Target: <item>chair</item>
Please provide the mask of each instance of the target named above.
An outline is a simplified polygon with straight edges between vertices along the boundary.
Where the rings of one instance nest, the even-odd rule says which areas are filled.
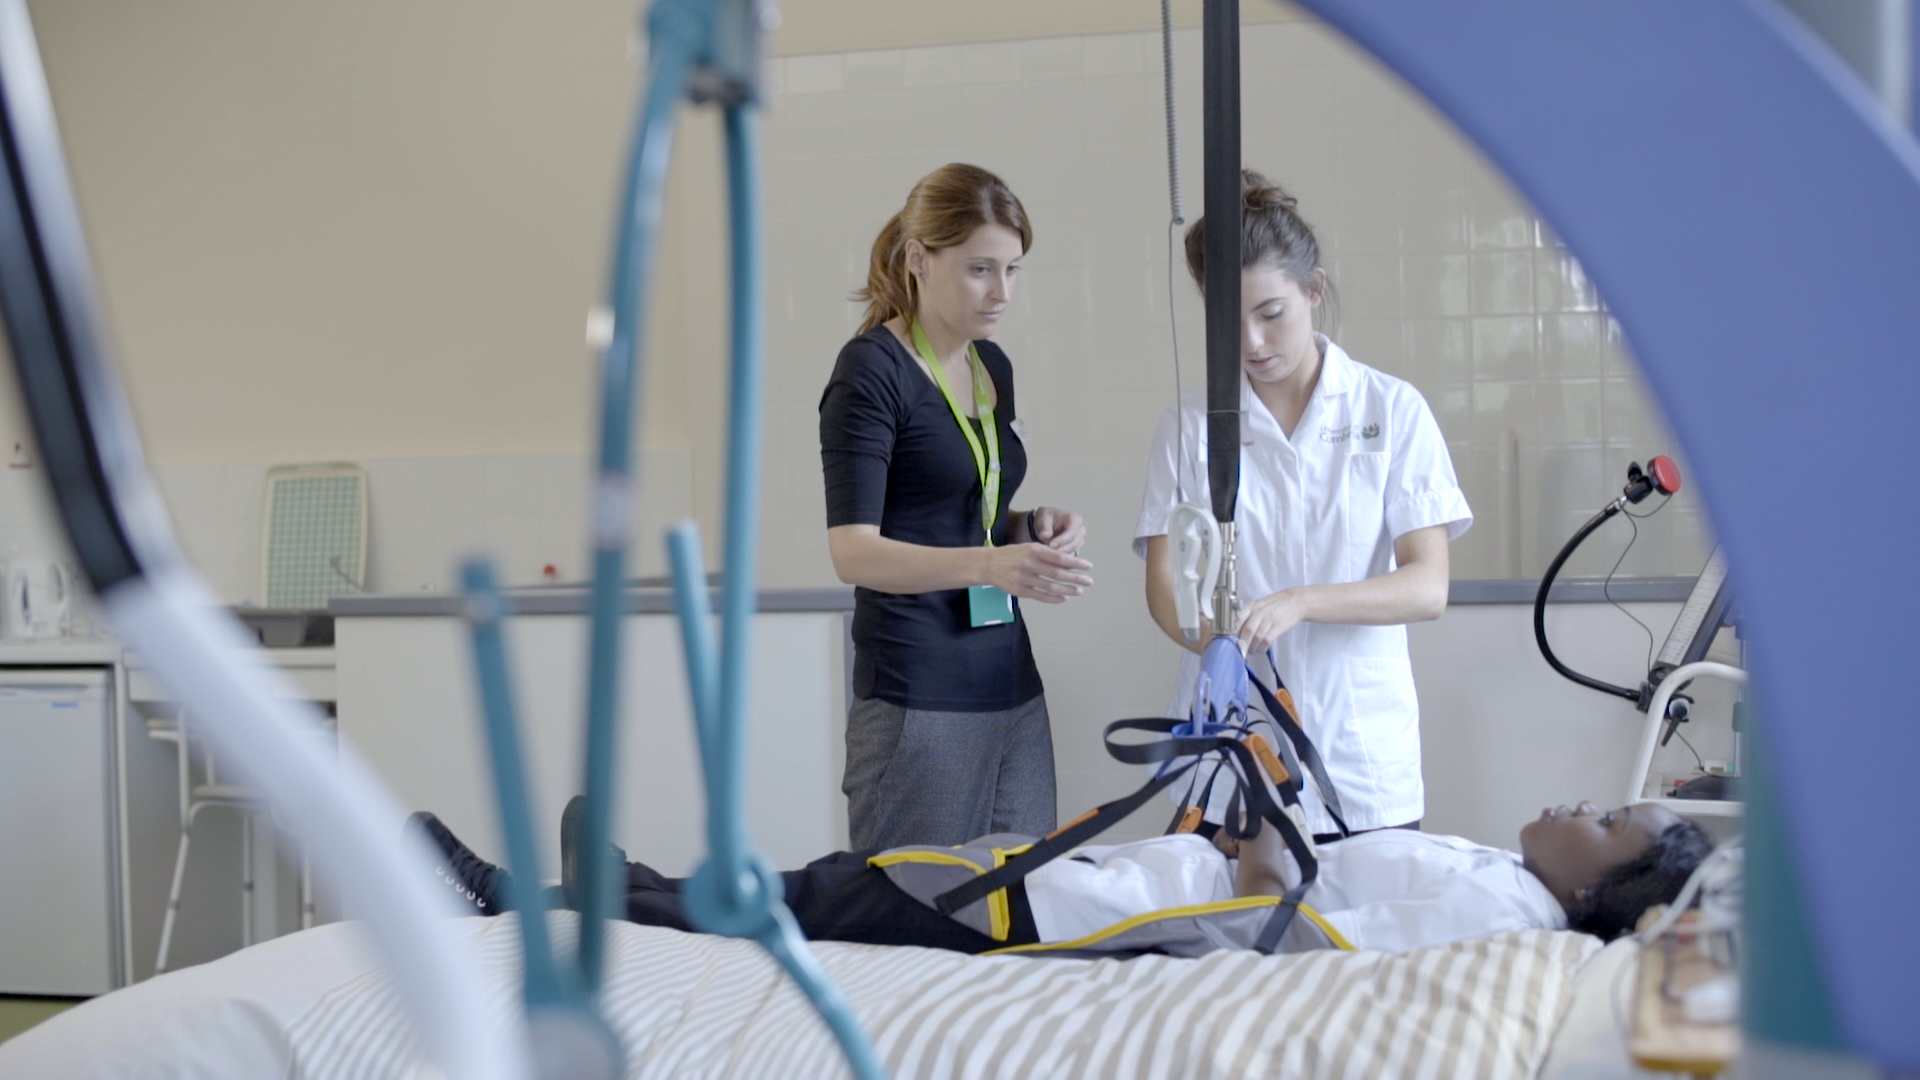
[[[219,782],[215,760],[207,755],[205,784],[191,784],[192,754],[185,709],[181,710],[177,720],[149,719],[149,737],[177,744],[181,831],[156,960],[154,975],[166,972],[184,884],[194,826],[202,810],[229,809],[241,814],[241,928],[243,948],[254,943],[253,917],[254,883],[252,839],[254,815],[271,810],[265,797],[254,789]],[[313,926],[314,905],[309,858],[302,845],[299,872],[301,930]]]
[[[368,487],[364,469],[350,462],[276,466],[268,471],[263,492],[257,586],[258,602],[269,611],[320,612],[332,596],[363,591],[366,566]],[[253,825],[255,816],[270,809],[262,794],[242,786],[220,783],[212,756],[207,757],[206,783],[194,785],[185,710],[176,721],[149,720],[150,737],[177,743],[181,832],[154,973],[166,971],[185,878],[194,825],[203,810],[228,809],[241,814],[242,946],[253,944]],[[309,861],[302,847],[300,877],[302,930],[312,926],[314,909]]]

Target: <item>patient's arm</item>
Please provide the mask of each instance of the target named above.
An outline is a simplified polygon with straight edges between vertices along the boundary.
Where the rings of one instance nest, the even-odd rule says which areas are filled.
[[[1278,829],[1269,823],[1263,823],[1257,836],[1237,842],[1239,861],[1235,884],[1235,896],[1282,896],[1290,886],[1289,877],[1294,876],[1292,860]]]

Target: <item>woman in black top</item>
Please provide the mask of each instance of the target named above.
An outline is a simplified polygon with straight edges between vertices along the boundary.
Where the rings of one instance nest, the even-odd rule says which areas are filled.
[[[856,296],[869,304],[862,332],[844,347],[819,405],[830,549],[838,577],[856,586],[854,696],[849,712],[845,789],[854,849],[957,843],[993,832],[1047,833],[1056,816],[1052,746],[1042,688],[1016,598],[1059,604],[1092,584],[1090,563],[1076,556],[1086,533],[1080,516],[1051,508],[1009,509],[1027,467],[1010,363],[988,339],[1007,305],[1019,260],[1032,241],[1024,210],[1003,181],[976,166],[947,165],[919,182],[875,242],[867,287]]]

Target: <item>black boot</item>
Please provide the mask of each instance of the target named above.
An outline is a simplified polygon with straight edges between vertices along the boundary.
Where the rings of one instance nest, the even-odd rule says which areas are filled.
[[[510,891],[511,873],[504,868],[488,862],[465,845],[431,812],[416,812],[408,818],[407,827],[424,833],[435,850],[441,853],[442,861],[434,870],[438,882],[451,889],[478,914],[495,915],[511,909]]]
[[[581,891],[584,874],[579,854],[587,807],[585,795],[577,795],[570,800],[563,812],[561,824],[561,856],[562,888],[567,908],[577,911],[582,910],[584,897]],[[624,870],[628,860],[625,851],[609,843],[610,856],[617,870]]]

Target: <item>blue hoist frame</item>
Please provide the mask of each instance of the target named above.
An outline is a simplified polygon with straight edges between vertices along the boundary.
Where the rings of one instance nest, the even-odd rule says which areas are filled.
[[[676,117],[683,102],[716,105],[724,115],[729,215],[731,374],[721,636],[716,650],[698,530],[690,521],[672,529],[668,544],[707,801],[708,854],[682,892],[688,921],[708,932],[752,939],[777,959],[821,1014],[861,1080],[883,1076],[866,1036],[814,957],[786,904],[780,878],[746,838],[744,761],[749,649],[755,608],[763,381],[762,255],[757,120],[762,101],[765,42],[776,15],[762,0],[655,0],[647,18],[648,66],[619,207],[603,325],[600,439],[592,506],[593,585],[591,594],[585,778],[587,813],[581,835],[583,907],[578,971],[568,978],[552,962],[542,922],[524,919],[528,1009],[565,1010],[584,1018],[602,981],[607,919],[614,916],[625,868],[613,862],[609,830],[615,794],[623,586],[638,502],[631,465],[634,421],[642,384],[646,315]],[[534,889],[539,862],[528,813],[498,624],[499,596],[485,563],[471,563],[465,573],[500,805],[522,911],[542,910]]]
[[[1737,579],[1758,701],[1754,741],[1777,781],[1749,788],[1747,1031],[1758,1041],[1856,1053],[1894,1070],[1920,1070],[1920,930],[1909,899],[1920,894],[1920,861],[1909,856],[1920,795],[1912,776],[1920,745],[1907,682],[1920,563],[1910,552],[1920,494],[1920,301],[1920,146],[1831,51],[1774,0],[1457,0],[1302,0],[1302,4],[1385,63],[1470,136],[1553,226],[1608,300],[1688,456]]]

